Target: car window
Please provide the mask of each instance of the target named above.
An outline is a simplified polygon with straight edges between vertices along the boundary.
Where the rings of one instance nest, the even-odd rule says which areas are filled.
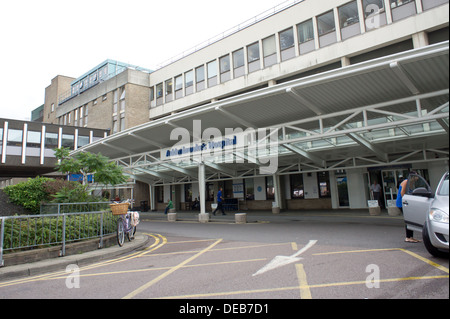
[[[440,188],[438,192],[439,195],[445,196],[449,196],[449,176],[447,175]]]
[[[422,179],[421,175],[410,174],[408,178],[406,194],[411,194],[415,189],[420,188],[425,188],[430,191],[431,191],[430,187],[423,177]]]

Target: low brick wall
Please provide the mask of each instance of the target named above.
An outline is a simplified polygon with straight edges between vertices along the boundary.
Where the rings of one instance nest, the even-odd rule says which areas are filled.
[[[54,247],[35,249],[27,251],[18,252],[14,253],[8,253],[3,255],[4,266],[10,266],[23,264],[36,262],[49,259],[56,258],[60,257],[61,246],[54,246]],[[99,245],[100,239],[93,239],[75,243],[66,244],[66,256],[74,255],[96,250],[99,249]],[[114,246],[117,242],[117,235],[111,235],[103,238],[103,248]]]

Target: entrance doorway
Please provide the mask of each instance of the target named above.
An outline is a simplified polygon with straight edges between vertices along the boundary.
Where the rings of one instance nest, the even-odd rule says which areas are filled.
[[[342,208],[346,208],[350,206],[349,203],[348,186],[346,173],[336,173],[336,181],[338,192],[339,207]]]
[[[403,179],[408,177],[409,171],[408,169],[394,169],[390,170],[382,170],[382,178],[384,197],[384,201],[385,207],[389,207],[389,201],[393,200],[394,202],[397,198],[399,184]]]

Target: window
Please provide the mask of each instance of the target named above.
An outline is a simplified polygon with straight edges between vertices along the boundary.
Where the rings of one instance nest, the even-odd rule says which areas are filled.
[[[185,184],[185,201],[186,203],[191,202],[193,201],[193,197],[192,184]]]
[[[189,95],[193,93],[193,87],[194,75],[194,71],[192,70],[187,72],[186,71],[184,78],[185,76],[185,95]]]
[[[304,197],[304,192],[303,175],[301,174],[297,174],[293,175],[290,175],[291,194],[291,198],[294,199],[303,199]]]
[[[415,1],[413,0],[390,0],[391,7],[392,11],[392,18],[394,22],[408,17],[412,15],[416,14],[416,8]]]
[[[360,34],[361,32],[359,21],[358,9],[356,1],[353,1],[343,6],[338,8],[340,25],[341,29],[341,35],[342,41],[353,36]]]
[[[23,131],[21,130],[12,129],[8,129],[7,145],[10,146],[22,146],[23,136]]]
[[[284,31],[280,32],[279,36],[280,38],[281,60],[284,61],[292,58],[295,57],[295,53],[294,42],[295,44],[293,28],[291,28]]]
[[[334,15],[333,11],[329,11],[329,12],[317,17],[318,27],[319,36],[324,35],[333,31],[335,31],[335,24]]]
[[[254,180],[252,179],[245,179],[245,196],[246,200],[253,200],[255,199],[254,192]]]
[[[27,134],[27,147],[34,148],[40,148],[41,144],[41,132],[35,131],[28,131]]]
[[[314,40],[314,33],[313,22],[312,20],[308,20],[298,25],[298,31],[299,43],[304,43],[309,41]]]
[[[176,99],[184,97],[183,96],[183,77],[184,76],[180,75],[176,77],[175,78],[175,97]]]
[[[175,91],[178,91],[183,89],[183,80],[182,75],[180,75],[175,78]]]
[[[248,62],[250,63],[259,60],[260,58],[259,43],[255,43],[247,47],[248,55]]]
[[[245,66],[244,49],[241,49],[234,52],[233,53],[233,57],[234,77],[236,78],[242,76],[245,74]]]
[[[74,148],[74,135],[68,134],[63,134],[62,137],[62,147],[68,148],[73,150]]]
[[[318,174],[317,172],[319,187],[319,194],[320,198],[326,198],[331,197],[330,186],[329,172],[319,172]]]
[[[166,102],[168,98],[170,101],[171,96],[173,92],[173,81],[174,80],[170,79],[165,82],[165,88]]]
[[[219,59],[220,69],[221,79],[221,83],[225,82],[231,79],[230,74],[231,67],[230,62],[230,57],[231,56],[227,55],[225,56],[224,56]]]
[[[121,114],[120,119],[120,124],[119,122],[120,126],[119,129],[120,131],[124,131],[125,129],[125,118],[124,114]]]
[[[164,187],[162,186],[157,186],[156,188],[155,186],[156,197],[156,201],[159,203],[164,203]]]
[[[267,67],[277,63],[277,59],[276,52],[277,52],[276,45],[275,35],[274,35],[262,40],[262,44],[263,46],[264,66]]]
[[[247,59],[249,66],[249,71],[250,73],[255,71],[260,70],[260,62],[259,64],[260,57],[259,42],[257,42],[247,47],[247,52],[248,56]]]
[[[55,105],[53,102],[51,105],[51,112],[54,112],[55,110]]]
[[[163,96],[163,84],[161,83],[157,85],[156,88],[156,97],[158,98],[162,98]]]
[[[150,90],[150,101],[154,101],[155,97],[154,87],[151,87]]]
[[[225,73],[230,71],[230,57],[231,56],[227,55],[221,58],[220,59],[220,71],[221,73]]]
[[[79,148],[89,144],[89,136],[78,136],[78,146]]]
[[[208,86],[209,87],[215,86],[217,83],[217,61],[215,60],[210,62],[207,65]]]
[[[210,62],[207,65],[208,79],[210,79],[216,76],[217,76],[217,63],[215,60]]]
[[[199,66],[201,67],[196,68],[196,88],[197,92],[201,91],[205,89],[205,67],[203,66]]]
[[[189,87],[193,86],[193,72],[192,70],[185,73],[185,86],[186,88]]]
[[[114,90],[113,95],[113,114],[118,112],[118,90]],[[82,116],[82,114],[80,114],[80,119]]]
[[[120,98],[120,110],[121,112],[125,111],[125,105],[126,91],[125,87],[123,87],[119,90],[121,91]],[[86,104],[86,117],[88,114],[87,107],[88,107]]]
[[[339,15],[340,25],[341,29],[351,25],[359,22],[359,18],[357,5],[356,1],[353,1],[343,6],[338,9]]]
[[[366,19],[370,16],[375,14],[381,11],[384,11],[384,1],[382,0],[363,0],[363,5],[365,17]]]
[[[205,75],[204,68],[205,70],[204,66],[203,66],[196,68],[196,83],[201,82],[205,80]]]
[[[280,46],[281,50],[285,50],[290,48],[294,46],[294,36],[293,29],[291,28],[284,31],[280,32],[279,37],[280,35]]]
[[[379,27],[387,24],[387,20],[385,11],[384,6],[384,0],[363,0],[363,7],[365,19],[366,30],[368,31],[372,29],[379,28]]]
[[[269,200],[273,200],[275,197],[275,191],[273,179],[273,176],[268,176],[270,177],[266,177],[266,199]]]
[[[58,148],[58,135],[59,134],[55,133],[46,132],[45,137],[45,148],[50,149],[54,149]]]

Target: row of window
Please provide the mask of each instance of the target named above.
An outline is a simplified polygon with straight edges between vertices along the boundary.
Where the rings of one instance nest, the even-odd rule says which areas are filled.
[[[198,67],[158,84],[150,89],[150,106],[155,107],[192,94],[225,82],[243,76],[247,73],[251,73],[278,63],[312,51],[317,49],[315,40],[318,36],[319,47],[324,47],[337,42],[335,15],[334,9],[307,20],[297,25],[270,36]],[[342,41],[361,33],[359,10],[360,4],[364,13],[365,31],[375,29],[387,24],[387,18],[384,0],[355,0],[337,8],[340,37]],[[415,0],[390,0],[390,7],[393,22],[417,13]],[[448,2],[448,0],[422,0],[424,9],[429,9],[440,4]],[[297,42],[298,49],[295,48]]]
[[[24,139],[24,134],[23,130],[15,129],[8,129],[8,132],[6,140],[6,146],[16,146],[22,147]],[[42,136],[42,132],[28,130],[26,137],[26,148],[41,148]],[[58,148],[59,142],[59,134],[57,133],[45,132],[44,143],[46,149],[54,149]],[[75,136],[72,134],[62,134],[61,139],[61,146],[69,148],[74,150],[75,140]],[[85,136],[79,135],[77,141],[77,146],[81,147],[89,144],[90,138],[89,136]],[[3,127],[0,130],[0,145],[3,145]]]
[[[303,174],[295,174],[289,175],[290,189],[290,199],[305,199],[305,187],[303,179]],[[330,181],[328,172],[322,172],[317,174],[317,185],[319,192],[319,198],[330,198]],[[244,192],[243,197],[246,200],[255,200],[255,192],[254,181],[251,177],[250,179],[244,179],[243,192]],[[265,178],[265,184],[266,200],[274,200],[275,192],[272,175]],[[233,198],[233,181],[225,181],[221,187],[223,187],[224,194],[224,198]],[[206,183],[206,201],[215,201],[214,187],[214,183]],[[184,188],[185,194],[185,202],[191,202],[199,198],[194,198],[192,188],[192,184],[186,184]],[[164,187],[159,185],[156,189],[156,198],[157,202],[162,203],[164,202]]]

